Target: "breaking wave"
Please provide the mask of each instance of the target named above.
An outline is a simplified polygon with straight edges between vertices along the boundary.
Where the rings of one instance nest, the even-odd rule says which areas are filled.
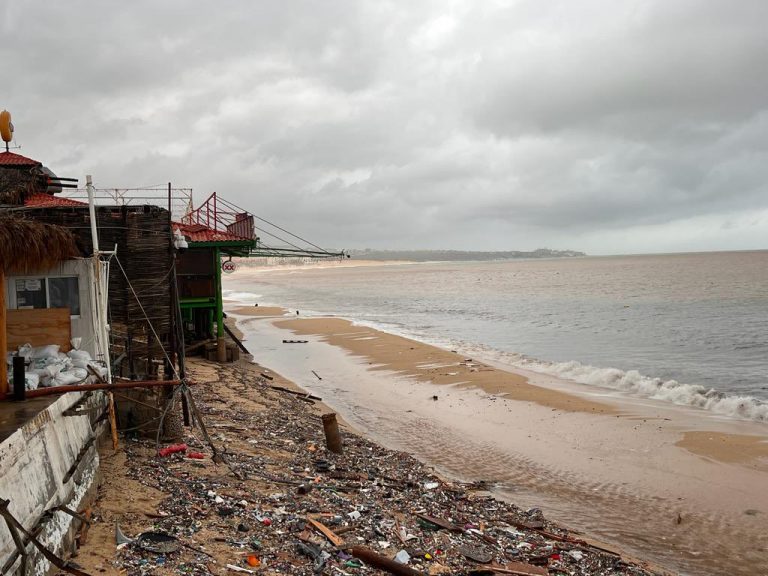
[[[521,356],[512,363],[524,369],[547,374],[579,383],[617,390],[630,394],[673,403],[678,405],[691,406],[710,411],[717,414],[768,423],[768,403],[750,396],[730,396],[714,389],[709,389],[700,385],[681,383],[675,380],[667,380],[646,376],[635,370],[624,371],[616,368],[601,368],[583,364],[577,361],[549,363]]]
[[[226,290],[222,290],[222,295],[224,299],[233,300],[239,301],[245,303],[250,302],[254,302],[264,297],[262,295],[250,292],[240,292],[224,289]]]

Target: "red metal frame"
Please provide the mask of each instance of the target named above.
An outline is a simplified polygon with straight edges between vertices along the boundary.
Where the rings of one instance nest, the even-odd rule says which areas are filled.
[[[224,200],[218,198],[217,193],[213,192],[199,207],[186,214],[182,220],[183,224],[198,224],[219,232],[225,232],[251,240],[255,239],[254,216],[238,207]]]

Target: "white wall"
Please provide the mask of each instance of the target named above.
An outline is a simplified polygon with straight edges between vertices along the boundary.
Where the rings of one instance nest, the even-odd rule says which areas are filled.
[[[101,430],[94,430],[90,421],[91,411],[84,415],[66,416],[62,413],[74,405],[85,393],[77,392],[63,395],[0,444],[0,498],[10,500],[9,510],[27,530],[33,529],[46,510],[62,505],[74,510],[82,509],[83,500],[96,479],[99,465],[98,453],[95,442],[82,455],[71,478],[64,480],[77,461],[81,451],[91,438],[96,438]],[[65,538],[73,524],[73,518],[58,510],[43,524],[39,539],[50,550],[61,556]],[[44,576],[51,566],[30,543],[26,549],[31,555],[28,562],[27,574]],[[4,565],[17,549],[4,522],[0,522],[0,566]],[[101,392],[91,396],[84,407],[92,406],[104,410],[106,406],[105,397]]]
[[[82,337],[81,349],[86,350],[94,357],[96,352],[94,344],[93,323],[90,297],[89,292],[93,279],[93,265],[91,259],[76,259],[63,262],[48,271],[23,275],[8,276],[5,288],[7,308],[12,309],[17,308],[15,286],[15,280],[22,278],[42,278],[50,276],[75,276],[79,278],[80,316],[71,318],[72,337]]]

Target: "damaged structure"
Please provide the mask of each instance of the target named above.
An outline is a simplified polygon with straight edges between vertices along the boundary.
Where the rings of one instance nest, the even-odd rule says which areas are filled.
[[[236,349],[225,341],[221,275],[234,269],[231,258],[270,255],[282,249],[265,247],[256,235],[255,216],[212,195],[195,210],[189,189],[180,210],[174,210],[172,189],[151,191],[155,196],[93,189],[88,176],[87,203],[75,179],[60,178],[39,162],[6,150],[0,158],[0,370],[0,575],[43,575],[55,567],[70,571],[65,560],[74,550],[79,532],[87,530],[89,502],[94,498],[99,476],[98,442],[110,428],[115,448],[119,428],[159,435],[181,421],[181,408],[195,410],[184,374],[184,355],[189,345],[202,342],[205,354],[222,362],[237,359]],[[290,255],[312,256],[293,243],[285,250]],[[316,257],[338,257],[342,254],[317,250]]]

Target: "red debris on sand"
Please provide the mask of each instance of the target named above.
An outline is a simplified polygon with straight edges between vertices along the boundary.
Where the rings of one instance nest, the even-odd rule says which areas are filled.
[[[187,457],[193,459],[199,459],[201,460],[205,458],[205,454],[204,454],[200,452],[191,452],[187,454]]]
[[[163,457],[167,456],[171,454],[182,452],[186,452],[187,448],[188,448],[186,444],[182,443],[183,444],[177,444],[171,445],[158,451],[159,456]]]

